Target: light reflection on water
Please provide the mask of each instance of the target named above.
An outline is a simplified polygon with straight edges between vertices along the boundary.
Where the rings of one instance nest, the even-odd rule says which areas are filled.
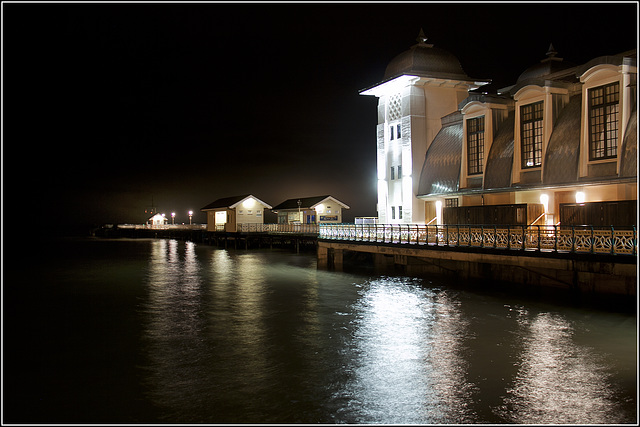
[[[619,412],[618,408],[612,404],[616,397],[616,389],[609,383],[605,356],[596,353],[593,348],[576,345],[572,338],[575,331],[571,323],[558,314],[542,313],[531,317],[523,317],[519,319],[523,347],[517,364],[519,369],[514,382],[508,390],[502,410],[505,418],[519,424],[542,423],[597,424],[608,423],[622,423],[628,421],[626,415]]]
[[[595,342],[585,347],[585,322],[599,322],[598,316],[585,317],[571,310],[551,312],[535,307],[513,309],[501,299],[482,298],[404,277],[366,277],[317,270],[312,257],[268,251],[228,251],[176,240],[153,240],[151,244],[147,280],[148,298],[140,303],[147,365],[140,368],[148,396],[160,410],[159,419],[166,422],[371,423],[604,423],[635,422],[635,390],[622,390],[612,377],[615,370],[635,376],[634,366],[615,366],[606,353],[606,344]],[[488,342],[502,342],[501,354],[490,361],[483,360]],[[486,377],[503,379],[499,391],[488,389]],[[635,327],[613,332],[635,337]],[[479,367],[489,366],[492,372],[478,372]],[[623,351],[636,351],[633,341]]]
[[[354,379],[340,392],[348,395],[348,406],[342,409],[349,422],[366,423],[420,423],[473,422],[474,418],[469,409],[471,385],[465,379],[466,363],[462,357],[463,341],[466,334],[466,322],[461,317],[456,303],[446,293],[420,288],[419,283],[406,279],[383,278],[369,282],[354,307],[357,317],[354,323],[353,343]]]

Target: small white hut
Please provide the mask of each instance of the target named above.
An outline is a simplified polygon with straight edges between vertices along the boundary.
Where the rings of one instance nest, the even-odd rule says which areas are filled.
[[[147,220],[147,224],[153,226],[166,225],[168,221],[165,215],[166,214],[162,214],[158,213],[151,217]]]

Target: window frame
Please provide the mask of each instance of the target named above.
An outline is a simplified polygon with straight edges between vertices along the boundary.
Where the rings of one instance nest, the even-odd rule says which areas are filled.
[[[520,140],[521,170],[538,168],[542,166],[542,162],[544,141],[544,101],[538,101],[520,106]],[[533,160],[533,165],[527,165],[528,153]],[[530,113],[531,118],[524,118]],[[531,112],[526,112],[525,109],[531,109]],[[532,125],[529,129],[527,125]],[[536,107],[540,107],[538,110]]]
[[[469,176],[482,174],[484,165],[484,156],[485,134],[486,129],[485,124],[485,116],[483,115],[467,119],[467,175]]]
[[[618,141],[620,133],[620,84],[618,80],[607,84],[591,87],[587,91],[588,141],[587,139],[589,161],[595,161],[613,159],[618,157]],[[602,102],[594,104],[594,92],[603,92],[596,98],[601,98]],[[615,87],[615,92],[607,93],[607,89]],[[608,96],[615,96],[615,100],[606,101]],[[600,118],[601,120],[594,123],[595,118]],[[601,112],[601,114],[594,115],[597,112]],[[613,124],[614,128],[610,129]],[[613,116],[613,120],[609,119]]]

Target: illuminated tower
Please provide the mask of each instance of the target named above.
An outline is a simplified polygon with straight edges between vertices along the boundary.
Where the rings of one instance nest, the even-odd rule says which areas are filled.
[[[466,75],[456,56],[427,42],[421,29],[416,44],[394,58],[386,68],[383,82],[360,92],[364,95],[372,95],[378,97],[377,152],[378,196],[378,217],[380,223],[425,223],[425,203],[416,197],[422,167],[428,147],[440,129],[442,117],[458,110],[458,104],[466,98],[469,91],[489,82],[485,81],[478,82]]]

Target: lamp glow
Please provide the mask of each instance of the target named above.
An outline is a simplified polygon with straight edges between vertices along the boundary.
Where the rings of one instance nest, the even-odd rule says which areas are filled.
[[[219,212],[215,212],[215,224],[217,225],[221,225],[226,224],[227,220],[227,212],[225,211],[217,211]]]
[[[442,201],[438,200],[435,204],[436,210],[436,219],[437,217],[436,223],[437,225],[441,225],[442,223]]]
[[[541,194],[540,197],[540,203],[543,204],[544,209],[544,213],[547,213],[548,211],[548,205],[549,199],[548,195],[544,194]]]
[[[244,208],[248,209],[252,209],[255,205],[255,199],[251,198],[249,198],[242,203],[242,204]]]
[[[576,192],[575,199],[576,197],[576,203],[580,204],[581,203],[585,203],[586,199],[586,196],[584,192],[579,192]]]

